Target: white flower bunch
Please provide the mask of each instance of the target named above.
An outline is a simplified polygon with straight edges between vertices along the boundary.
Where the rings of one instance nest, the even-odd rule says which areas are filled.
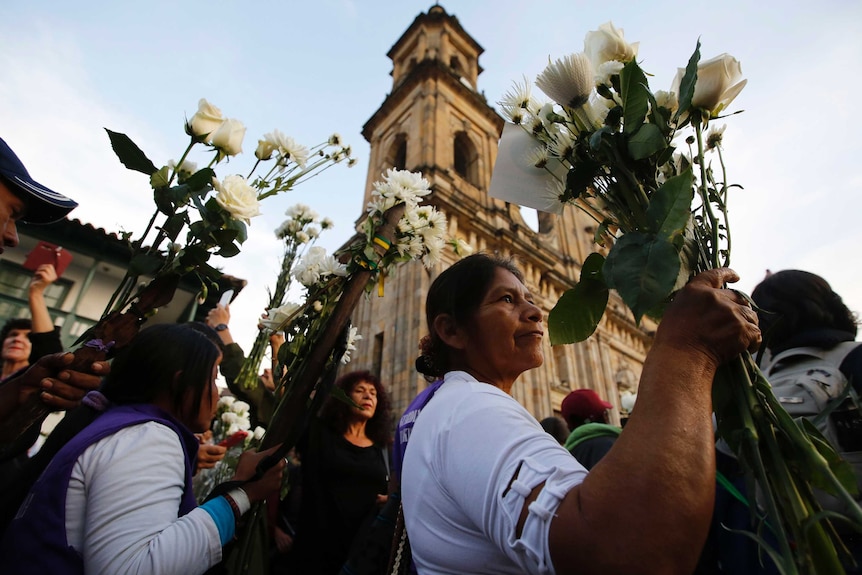
[[[371,200],[368,205],[369,217],[365,220],[366,233],[372,237],[372,227],[385,211],[403,202],[406,207],[404,214],[396,226],[395,249],[403,259],[421,259],[428,268],[440,261],[442,251],[447,244],[447,221],[445,215],[432,206],[420,205],[421,200],[431,192],[428,181],[423,178],[421,174],[402,170],[388,169],[381,181],[375,182]]]
[[[319,225],[322,229],[326,229],[324,226],[324,222],[316,212],[306,205],[302,204],[297,204],[287,209],[285,213],[288,217],[275,231],[275,235],[279,239],[287,241],[295,240],[298,244],[307,243],[311,238],[316,238],[319,232],[315,225]]]
[[[293,271],[293,276],[304,286],[309,287],[317,283],[321,280],[333,276],[345,277],[347,274],[347,266],[339,262],[334,256],[327,254],[325,248],[316,246],[310,248],[299,263],[295,267]]]
[[[431,192],[428,181],[423,178],[421,174],[404,170],[388,169],[382,180],[374,183],[371,200],[368,205],[368,214],[382,214],[392,207],[402,202],[407,204],[408,210],[418,204],[422,198]]]
[[[250,417],[250,408],[249,404],[232,396],[223,396],[218,400],[215,419],[213,427],[213,441],[217,443],[233,435],[239,431],[247,431],[251,428]]]
[[[270,332],[278,331],[294,316],[299,308],[299,305],[291,302],[287,302],[281,306],[276,308],[266,310],[265,315],[260,321],[261,325]]]

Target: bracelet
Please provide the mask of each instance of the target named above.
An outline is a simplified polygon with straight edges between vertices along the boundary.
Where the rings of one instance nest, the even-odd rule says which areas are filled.
[[[235,523],[238,523],[240,521],[242,514],[238,505],[234,498],[228,494],[224,494],[223,496],[230,506],[232,510],[234,515]]]

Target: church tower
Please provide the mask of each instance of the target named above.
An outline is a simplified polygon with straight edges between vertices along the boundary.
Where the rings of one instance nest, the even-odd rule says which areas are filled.
[[[432,192],[425,200],[447,215],[450,235],[466,240],[474,250],[514,257],[545,316],[564,292],[575,284],[584,258],[593,252],[594,222],[569,205],[560,216],[539,212],[538,230],[530,229],[518,206],[490,197],[488,192],[504,120],[477,89],[482,48],[462,27],[457,18],[436,4],[417,17],[386,54],[392,61],[392,91],[363,127],[363,135],[370,144],[369,168],[363,206],[369,201],[372,185],[389,167],[421,172],[431,185]],[[513,388],[513,396],[539,419],[558,412],[563,398],[572,389],[590,387],[617,407],[621,390],[635,391],[642,363],[651,339],[649,331],[635,327],[623,303],[612,294],[610,306],[596,333],[585,343],[553,347],[545,337],[544,366],[523,374]],[[427,332],[424,315],[425,297],[433,279],[457,258],[450,251],[444,256],[450,258],[431,270],[416,262],[401,265],[385,281],[384,298],[373,293],[355,309],[352,319],[362,338],[347,369],[368,369],[377,374],[392,396],[394,414],[399,415],[426,383],[414,367],[419,341]]]

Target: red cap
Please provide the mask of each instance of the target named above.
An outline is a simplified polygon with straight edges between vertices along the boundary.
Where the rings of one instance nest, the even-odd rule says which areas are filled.
[[[564,419],[570,423],[571,419],[602,421],[604,411],[613,407],[611,404],[601,399],[597,393],[590,389],[579,389],[571,392],[563,399],[561,406],[561,412]]]

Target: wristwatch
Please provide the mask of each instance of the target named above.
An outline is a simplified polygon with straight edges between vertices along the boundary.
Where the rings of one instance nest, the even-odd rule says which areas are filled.
[[[214,330],[218,332],[220,332],[228,329],[228,324],[222,323],[215,326]]]

